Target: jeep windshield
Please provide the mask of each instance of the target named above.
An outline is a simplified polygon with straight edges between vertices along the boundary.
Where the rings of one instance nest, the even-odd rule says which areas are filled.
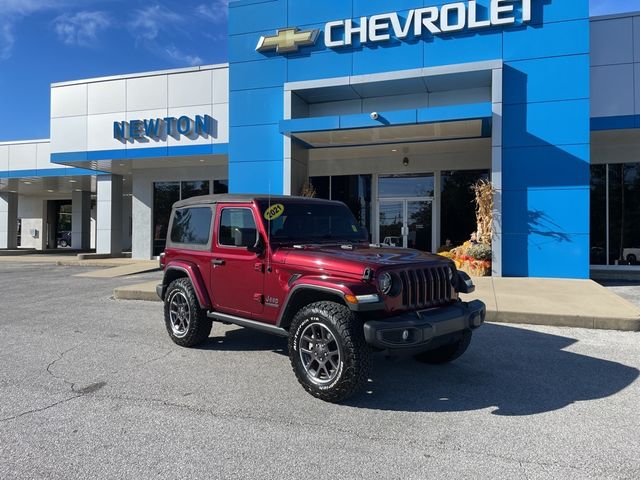
[[[281,201],[270,204],[263,202],[259,204],[266,229],[269,233],[271,242],[280,243],[306,244],[313,243],[353,243],[368,242],[368,236],[365,229],[361,227],[351,212],[345,205],[336,203],[292,201]]]

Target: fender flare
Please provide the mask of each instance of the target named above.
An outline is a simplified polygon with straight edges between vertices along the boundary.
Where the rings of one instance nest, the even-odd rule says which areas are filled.
[[[354,306],[345,300],[345,295],[353,294],[348,286],[343,284],[335,284],[331,286],[325,281],[318,280],[318,284],[311,279],[308,278],[301,282],[294,285],[289,291],[281,309],[275,326],[281,327],[284,321],[287,317],[289,313],[289,309],[296,294],[301,291],[317,291],[325,294],[329,294],[341,299],[347,307],[354,311]]]
[[[211,302],[201,273],[197,266],[189,262],[172,262],[167,265],[164,272],[162,285],[163,285],[162,297],[164,301],[165,292],[168,287],[166,279],[169,272],[174,271],[183,272],[193,285],[195,293],[201,308],[206,310],[211,309]]]

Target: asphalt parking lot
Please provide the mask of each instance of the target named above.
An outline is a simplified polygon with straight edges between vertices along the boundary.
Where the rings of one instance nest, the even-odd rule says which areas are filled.
[[[110,280],[72,277],[81,268],[8,264],[0,267],[0,479],[185,478],[371,478],[426,479],[447,478],[640,479],[640,334],[563,328],[487,325],[478,331],[468,354],[453,364],[441,367],[424,366],[408,359],[375,358],[373,376],[366,392],[343,405],[326,404],[308,396],[297,383],[289,365],[285,340],[233,327],[215,326],[210,340],[202,349],[188,350],[172,345],[164,329],[161,303],[111,300],[113,287],[154,278],[150,275]]]
[[[600,283],[621,297],[635,305],[640,306],[640,282],[608,281],[603,281],[598,283]]]

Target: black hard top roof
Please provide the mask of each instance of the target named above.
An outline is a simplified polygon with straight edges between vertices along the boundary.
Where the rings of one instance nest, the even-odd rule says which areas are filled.
[[[222,203],[250,203],[257,201],[270,202],[274,204],[284,201],[299,201],[323,203],[340,203],[334,201],[305,197],[276,195],[254,194],[217,194],[194,197],[174,203],[173,208],[181,208],[190,206],[215,204]]]

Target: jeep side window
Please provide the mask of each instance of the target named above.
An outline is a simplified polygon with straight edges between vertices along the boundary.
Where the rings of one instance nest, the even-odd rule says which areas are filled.
[[[252,211],[246,208],[224,208],[221,213],[219,230],[218,235],[218,244],[221,246],[244,248],[254,246],[257,241],[257,229],[254,217]]]
[[[197,245],[208,245],[210,240],[212,213],[211,209],[207,207],[199,207],[197,208],[185,208],[176,210],[174,216],[171,233],[171,242],[176,244]]]

